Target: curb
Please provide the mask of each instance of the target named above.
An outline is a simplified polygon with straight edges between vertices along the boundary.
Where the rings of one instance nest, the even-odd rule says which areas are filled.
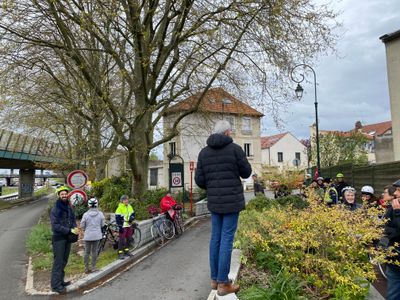
[[[235,282],[237,281],[239,271],[241,264],[240,260],[242,251],[238,249],[233,249],[232,254],[231,260],[230,273],[228,274],[228,278]],[[217,291],[212,289],[207,299],[208,300],[239,300],[236,295],[236,294],[232,293],[225,296],[217,296]]]
[[[131,252],[132,256],[123,260],[116,260],[98,271],[94,273],[89,274],[68,286],[67,289],[67,293],[79,290],[100,280],[121,268],[122,270],[104,282],[108,282],[146,258],[157,250],[167,245],[173,241],[171,240],[160,246],[156,244],[152,241]],[[33,275],[32,260],[30,256],[29,258],[25,291],[27,295],[56,295],[59,293],[51,292],[44,292],[34,289],[33,284]],[[187,220],[184,225],[185,231],[197,223],[199,217],[194,217]],[[93,287],[89,292],[94,289]]]

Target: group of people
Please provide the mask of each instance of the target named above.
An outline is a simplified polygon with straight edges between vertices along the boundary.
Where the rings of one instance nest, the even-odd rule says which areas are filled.
[[[383,212],[379,215],[385,220],[384,236],[382,240],[386,241],[385,246],[394,246],[398,254],[390,259],[390,263],[387,265],[386,274],[388,279],[387,300],[400,299],[400,247],[397,245],[400,244],[400,179],[390,185],[384,187],[381,197],[376,197],[374,187],[367,185],[362,187],[360,201],[356,200],[356,190],[344,181],[344,175],[339,172],[334,183],[330,178],[325,178],[319,177],[310,183],[309,188],[313,189],[320,200],[329,206],[340,204],[351,211],[359,209],[363,207],[366,208],[374,207],[379,209]]]
[[[71,244],[78,240],[79,230],[77,226],[75,215],[68,198],[69,188],[65,186],[61,186],[56,191],[58,198],[50,213],[50,217],[52,229],[53,265],[51,275],[51,285],[52,291],[59,293],[64,293],[67,287],[71,282],[64,280],[65,276],[64,270],[67,265],[71,248]],[[85,273],[97,272],[96,266],[99,244],[103,236],[103,231],[105,227],[105,219],[104,214],[98,209],[99,203],[96,198],[90,198],[87,203],[89,209],[84,213],[80,222],[80,228],[84,233],[83,237],[84,245],[84,260]],[[115,212],[115,219],[119,229],[118,250],[118,258],[123,259],[131,256],[129,249],[134,231],[133,224],[135,217],[135,213],[127,195],[120,196],[120,202]],[[168,213],[177,203],[169,193],[160,200],[160,206],[162,213]],[[172,216],[166,214],[167,218]]]
[[[313,189],[315,193],[319,200],[330,206],[338,204],[341,204],[348,209],[353,211],[359,208],[363,205],[370,207],[378,207],[383,205],[383,200],[379,199],[375,196],[375,192],[373,186],[366,185],[361,188],[361,199],[362,204],[356,201],[356,190],[352,186],[345,182],[343,173],[337,173],[335,181],[328,177],[319,177],[311,181],[308,186],[309,189]]]

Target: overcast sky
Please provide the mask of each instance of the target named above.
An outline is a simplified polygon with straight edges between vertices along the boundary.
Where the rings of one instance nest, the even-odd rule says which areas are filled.
[[[364,124],[376,123],[390,120],[390,106],[387,81],[385,47],[379,39],[382,35],[396,31],[400,29],[400,0],[370,0],[366,1],[354,0],[344,0],[337,4],[333,4],[334,8],[342,12],[339,19],[343,26],[340,30],[342,35],[337,44],[338,55],[332,55],[323,57],[313,66],[316,72],[318,85],[317,89],[319,108],[319,121],[320,129],[333,130],[348,130],[354,128],[355,121],[359,120]],[[281,132],[290,131],[299,138],[309,138],[309,127],[315,120],[313,83],[303,85],[305,92],[301,101],[292,105],[286,114],[281,116],[284,121],[283,129],[277,129],[272,120],[267,116],[263,118],[262,127],[262,135],[271,135]],[[308,80],[313,81],[312,76]]]

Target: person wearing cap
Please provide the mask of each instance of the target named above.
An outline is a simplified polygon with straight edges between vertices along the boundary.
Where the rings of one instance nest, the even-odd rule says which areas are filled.
[[[310,186],[313,181],[312,176],[311,174],[307,173],[306,176],[305,181],[304,179],[303,185],[306,187]]]
[[[318,183],[319,187],[324,189],[325,188],[324,183],[324,178],[322,177],[317,177],[316,181],[317,179],[317,185]]]
[[[58,197],[53,208],[51,209],[50,216],[52,234],[53,264],[51,274],[51,288],[53,292],[60,293],[66,292],[66,286],[70,284],[70,282],[64,282],[65,273],[64,271],[68,261],[71,248],[71,242],[69,239],[69,234],[78,235],[78,229],[76,223],[75,216],[73,211],[69,204],[68,198],[69,188],[65,186],[61,186],[55,191]]]
[[[105,218],[102,212],[98,208],[98,200],[95,198],[91,198],[88,203],[89,210],[84,213],[80,223],[80,227],[84,230],[84,237],[83,239],[85,243],[84,248],[85,248],[84,257],[85,273],[97,272],[96,265],[99,243],[103,236],[102,232],[102,228],[105,224]],[[91,255],[91,268],[89,268],[89,259]]]
[[[349,186],[342,188],[343,200],[343,206],[347,209],[351,211],[354,211],[360,208],[361,206],[361,204],[356,203],[356,191],[353,187]]]
[[[363,186],[361,190],[361,198],[363,203],[365,207],[369,208],[372,207],[379,208],[380,206],[379,201],[375,195],[374,194],[374,190],[372,186],[366,185],[367,186]]]
[[[393,246],[397,245],[396,249],[395,249],[397,253],[395,257],[390,257],[389,260],[393,263],[389,263],[386,265],[387,285],[387,300],[396,300],[400,299],[400,267],[396,263],[400,263],[400,249],[398,245],[400,244],[400,179],[391,186],[385,187],[383,195],[388,204],[388,206],[385,214],[385,218],[387,221],[385,224],[384,233],[388,240],[388,246]]]
[[[118,255],[118,259],[123,259],[127,256],[131,256],[129,249],[129,241],[131,240],[133,233],[133,229],[131,225],[134,219],[135,214],[133,208],[129,203],[129,198],[126,194],[120,197],[120,202],[116,211],[115,216],[116,222],[119,227]]]
[[[332,206],[333,205],[338,204],[338,194],[336,189],[333,185],[331,178],[328,177],[323,180],[325,192],[324,195],[324,201],[328,206]]]
[[[253,174],[252,176],[253,182],[254,195],[257,196],[257,194],[261,194],[264,195],[264,189],[262,185],[261,184],[258,179],[258,175],[257,174]]]
[[[342,191],[344,187],[350,186],[349,184],[344,181],[344,175],[342,173],[338,173],[336,176],[336,184],[335,186],[337,193],[339,197],[339,201],[343,201],[343,193]]]
[[[217,295],[222,296],[233,293],[236,293],[239,289],[239,285],[233,283],[229,280],[228,275],[230,270],[231,258],[234,237],[238,223],[239,214],[245,207],[245,201],[242,182],[241,178],[247,178],[252,174],[252,169],[242,148],[233,142],[231,135],[232,132],[230,123],[224,119],[215,123],[214,132],[207,138],[207,146],[200,151],[198,158],[195,176],[195,181],[198,186],[207,191],[207,204],[208,208],[211,213],[211,229],[210,250],[211,288],[217,290]]]

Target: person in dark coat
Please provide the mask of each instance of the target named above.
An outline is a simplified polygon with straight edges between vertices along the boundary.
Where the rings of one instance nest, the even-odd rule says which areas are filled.
[[[385,187],[383,197],[384,195],[384,200],[388,202],[388,206],[387,210],[385,214],[385,219],[389,220],[385,223],[385,234],[389,241],[388,246],[393,246],[400,244],[400,179],[391,186]],[[400,299],[400,266],[396,264],[392,263],[388,263],[386,268],[387,282],[388,283],[387,290],[387,300],[396,300]],[[400,262],[400,255],[398,253],[395,257],[391,257],[390,260],[394,261]],[[396,246],[396,251],[400,253],[400,247]]]
[[[254,195],[256,196],[256,195],[261,193],[262,195],[266,194],[264,192],[264,189],[260,182],[258,180],[258,176],[257,174],[253,174],[252,176],[253,182]]]
[[[210,244],[210,255],[211,285],[212,289],[218,289],[217,294],[221,296],[239,291],[239,286],[230,282],[228,278],[228,274],[230,270],[231,257],[234,235],[237,228],[239,214],[245,207],[245,202],[241,178],[247,178],[251,175],[252,169],[242,148],[238,145],[234,143],[231,137],[231,127],[229,121],[223,120],[215,124],[214,132],[207,140],[207,146],[200,151],[198,158],[195,176],[195,181],[198,186],[207,191],[208,208],[211,213],[212,228]]]
[[[341,202],[343,202],[344,201],[343,196],[343,191],[342,191],[345,187],[350,186],[349,184],[344,181],[344,176],[342,173],[338,173],[336,176],[336,182],[335,186],[334,186],[336,190],[339,197],[338,201]]]
[[[57,189],[58,198],[50,213],[50,217],[52,230],[52,243],[54,259],[51,275],[51,287],[54,292],[63,293],[66,291],[66,287],[70,282],[64,282],[65,273],[64,270],[68,262],[71,247],[71,243],[68,239],[68,235],[71,233],[77,235],[78,231],[76,224],[75,216],[73,211],[69,204],[68,197],[69,188],[63,186]]]

